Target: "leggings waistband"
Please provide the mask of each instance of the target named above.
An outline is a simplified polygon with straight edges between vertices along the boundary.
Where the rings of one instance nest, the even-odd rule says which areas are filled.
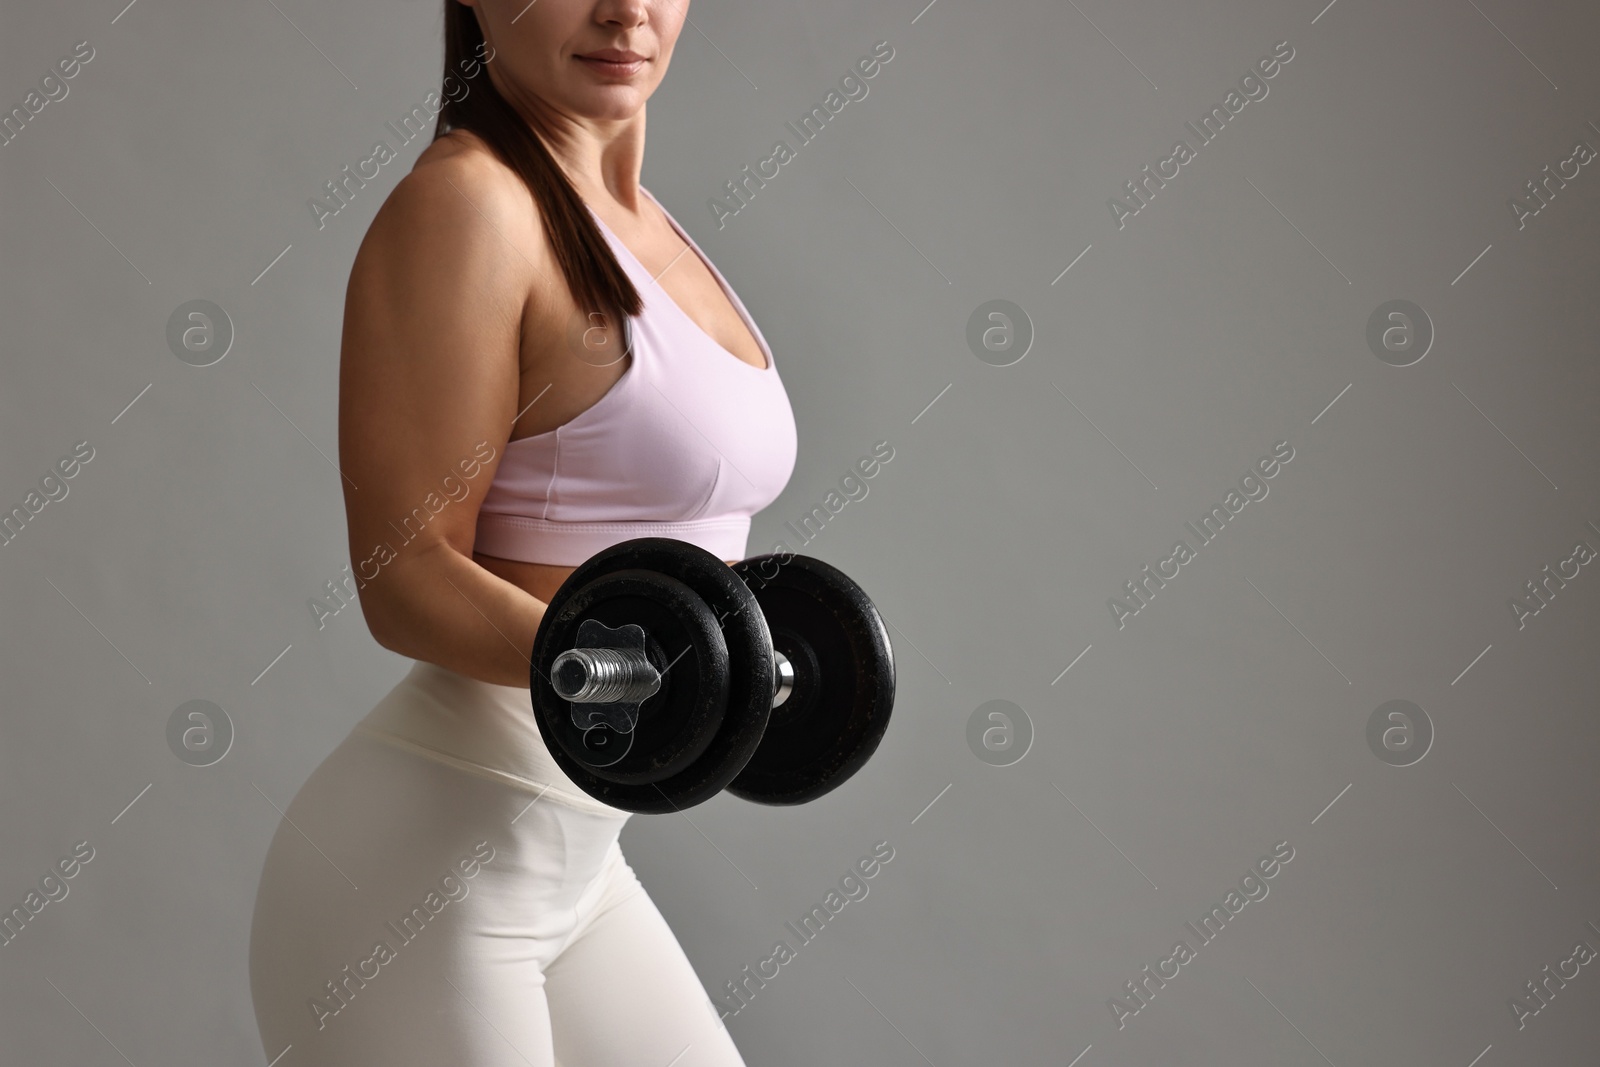
[[[632,813],[611,806],[588,795],[566,775],[552,757],[534,721],[529,689],[486,682],[420,659],[356,726],[356,730],[424,756],[525,790],[549,800],[591,812],[626,817]]]

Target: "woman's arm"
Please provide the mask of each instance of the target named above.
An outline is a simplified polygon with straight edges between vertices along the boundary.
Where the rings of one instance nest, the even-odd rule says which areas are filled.
[[[385,647],[492,683],[527,686],[529,655],[546,604],[472,561],[477,513],[511,432],[518,399],[519,339],[529,300],[538,300],[554,271],[532,199],[514,174],[484,153],[436,143],[381,207],[356,257],[347,292],[340,367],[339,438],[351,560],[361,582],[362,613],[374,638]]]

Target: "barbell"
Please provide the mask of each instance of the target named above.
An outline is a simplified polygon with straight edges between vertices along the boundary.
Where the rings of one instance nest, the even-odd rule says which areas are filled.
[[[558,766],[586,793],[609,805],[638,813],[666,813],[702,803],[724,789],[746,800],[773,805],[796,805],[824,795],[852,776],[875,751],[886,730],[893,704],[896,674],[887,629],[869,597],[843,572],[815,558],[785,553],[754,557],[731,566],[698,546],[671,538],[645,537],[608,547],[578,566],[554,594],[537,631],[530,665],[530,689],[536,724]]]

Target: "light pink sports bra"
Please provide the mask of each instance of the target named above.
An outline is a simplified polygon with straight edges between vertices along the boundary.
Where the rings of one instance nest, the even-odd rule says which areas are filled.
[[[477,517],[475,551],[500,558],[573,567],[608,546],[636,537],[665,536],[696,544],[724,560],[743,560],[752,516],[778,497],[793,471],[798,446],[793,412],[766,341],[735,291],[663,205],[663,215],[710,271],[758,343],[768,366],[758,369],[733,355],[710,337],[674,301],[591,208],[596,223],[641,294],[644,310],[631,319],[631,364],[598,402],[555,430],[508,441]]]

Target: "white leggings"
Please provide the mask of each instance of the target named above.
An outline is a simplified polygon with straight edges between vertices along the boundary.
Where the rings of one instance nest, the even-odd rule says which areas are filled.
[[[267,854],[254,909],[249,959],[252,996],[266,1059],[285,1067],[741,1067],[744,1063],[680,945],[621,853],[618,836],[629,815],[616,809],[588,810],[355,730],[317,768],[288,806]]]

